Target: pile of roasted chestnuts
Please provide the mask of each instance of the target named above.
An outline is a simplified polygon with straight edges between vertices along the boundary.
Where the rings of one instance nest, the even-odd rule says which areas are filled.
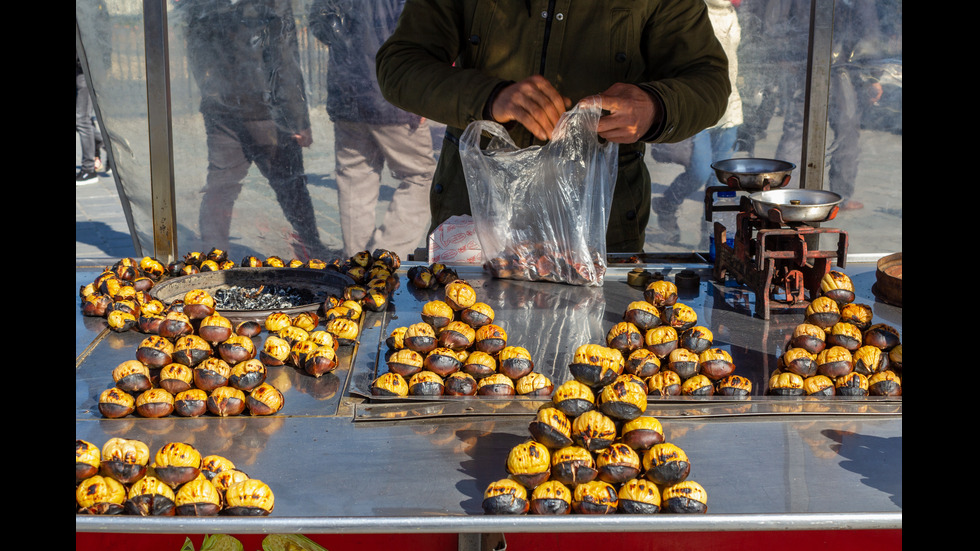
[[[388,351],[385,358],[387,370],[372,382],[372,395],[385,397],[426,396],[549,397],[553,390],[553,384],[547,376],[534,370],[534,361],[528,349],[509,343],[506,330],[495,322],[495,314],[491,306],[479,301],[473,286],[465,280],[457,278],[439,283],[439,273],[447,277],[451,271],[428,272],[439,285],[444,285],[444,297],[426,302],[422,308],[420,321],[393,329],[386,340]],[[419,272],[410,277],[414,284]]]
[[[778,396],[901,396],[902,346],[899,331],[890,325],[873,321],[873,309],[868,305],[854,302],[855,298],[853,283],[845,273],[831,270],[821,278],[819,296],[812,300],[807,308],[804,322],[797,326],[779,360],[778,368],[768,380],[768,394]]]
[[[204,456],[191,445],[179,442],[167,442],[151,457],[149,447],[141,440],[118,438],[109,439],[101,448],[90,442],[76,438],[76,514],[113,515],[120,514],[144,516],[212,516],[217,514],[236,516],[267,516],[274,510],[274,495],[270,487],[259,479],[251,478],[226,458],[218,455]]]

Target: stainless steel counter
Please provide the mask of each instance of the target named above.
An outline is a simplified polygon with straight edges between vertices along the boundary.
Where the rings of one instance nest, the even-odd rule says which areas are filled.
[[[111,370],[123,360],[131,359],[144,334],[103,331],[104,320],[76,315],[76,437],[100,445],[115,435],[143,440],[153,452],[169,441],[189,442],[205,454],[223,454],[249,475],[269,483],[277,498],[273,515],[261,518],[160,518],[76,516],[76,531],[195,533],[226,531],[238,533],[275,532],[332,533],[677,531],[902,529],[902,399],[781,399],[763,395],[766,381],[802,313],[780,314],[767,321],[752,317],[754,296],[746,290],[711,283],[708,266],[691,265],[703,278],[697,293],[680,297],[714,333],[716,344],[732,353],[738,373],[753,380],[753,395],[741,400],[716,397],[651,400],[647,412],[661,419],[668,440],[684,448],[692,462],[691,476],[709,493],[707,515],[493,517],[482,514],[482,492],[491,481],[506,476],[505,459],[510,448],[529,437],[527,426],[542,400],[510,399],[377,400],[364,398],[377,371],[384,372],[384,340],[392,328],[420,321],[420,305],[443,292],[414,290],[403,275],[388,312],[367,314],[357,348],[346,349],[340,369],[317,380],[290,367],[270,368],[270,382],[285,393],[285,407],[277,416],[265,417],[138,418],[103,419],[96,409],[99,392],[112,385]],[[537,371],[548,375],[556,385],[569,378],[566,365],[580,344],[601,343],[630,301],[642,299],[642,290],[625,284],[626,268],[612,268],[601,288],[487,279],[479,269],[460,268],[460,275],[474,285],[480,300],[492,305],[511,343],[529,349]],[[901,309],[874,300],[874,264],[850,264],[846,270],[857,287],[857,301],[872,305],[876,320],[901,329]],[[647,266],[673,279],[679,265]],[[92,280],[95,271],[76,272],[79,286]]]

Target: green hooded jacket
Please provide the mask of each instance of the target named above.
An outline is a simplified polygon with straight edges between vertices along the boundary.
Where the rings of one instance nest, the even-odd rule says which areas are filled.
[[[716,123],[726,108],[730,89],[726,55],[714,35],[703,0],[408,0],[394,33],[379,50],[376,60],[379,84],[386,99],[398,107],[449,126],[430,195],[433,228],[452,215],[469,213],[469,201],[458,153],[457,138],[471,121],[485,119],[488,102],[501,87],[539,73],[574,103],[604,91],[617,82],[633,83],[650,93],[663,109],[664,120],[638,143],[620,146],[619,170],[607,236],[608,252],[641,252],[650,209],[650,180],[643,159],[645,142],[679,142]],[[508,128],[518,148],[536,143],[532,135],[518,124]]]

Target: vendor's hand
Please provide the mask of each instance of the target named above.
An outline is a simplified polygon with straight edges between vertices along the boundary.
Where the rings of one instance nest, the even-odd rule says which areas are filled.
[[[302,130],[292,136],[301,147],[308,147],[312,145],[313,141],[311,127],[306,129]]]
[[[657,112],[657,106],[649,94],[635,85],[622,83],[618,83],[613,85],[600,95],[602,109],[611,112],[599,119],[597,130],[598,136],[615,143],[634,143],[647,133],[662,114]]]
[[[502,124],[512,121],[516,121],[525,127],[539,140],[549,140],[561,115],[571,107],[571,101],[561,95],[548,80],[537,74],[526,79],[508,86],[499,92],[491,105],[490,113],[495,121]]]

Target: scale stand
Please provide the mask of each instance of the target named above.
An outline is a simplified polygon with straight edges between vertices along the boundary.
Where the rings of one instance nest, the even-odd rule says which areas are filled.
[[[729,274],[739,283],[748,286],[756,295],[755,314],[767,321],[773,311],[783,312],[805,310],[819,294],[821,280],[830,271],[834,258],[841,269],[845,267],[848,242],[847,233],[837,228],[818,228],[805,223],[788,223],[782,220],[779,209],[771,209],[767,220],[756,214],[748,197],[742,196],[736,221],[737,229],[733,247],[728,246],[726,240],[727,228],[719,222],[714,223],[716,257],[713,274],[716,280],[723,281]],[[807,237],[835,233],[838,237],[836,250],[811,250],[807,243]],[[825,221],[835,218],[838,210],[836,206]]]

